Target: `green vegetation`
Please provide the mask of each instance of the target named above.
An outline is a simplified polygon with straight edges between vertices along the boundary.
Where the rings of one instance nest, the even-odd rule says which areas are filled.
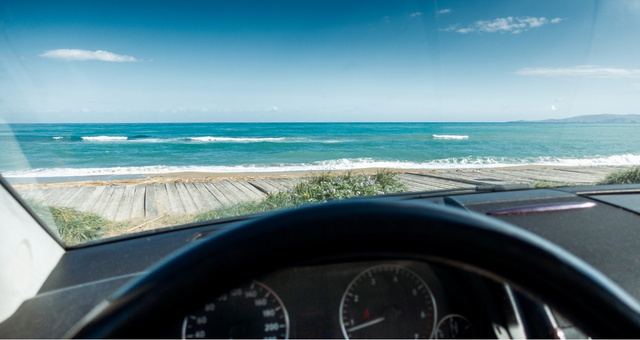
[[[297,185],[288,192],[269,193],[263,201],[243,203],[210,211],[196,215],[193,221],[203,221],[221,218],[269,211],[277,209],[297,207],[308,203],[321,203],[333,200],[356,197],[381,195],[406,191],[404,184],[397,178],[396,174],[389,171],[379,171],[373,175],[355,174],[350,172],[340,176],[333,176],[327,173],[319,175]]]
[[[640,184],[640,165],[632,168],[615,172],[610,174],[603,180],[597,183],[601,185],[614,184]]]
[[[29,201],[29,205],[40,218],[49,226],[55,227],[60,238],[64,241],[66,245],[75,245],[101,238],[104,231],[119,226],[120,224],[105,219],[95,214],[80,212],[75,209],[45,206],[37,202]]]
[[[136,225],[139,221],[115,222],[107,220],[95,214],[80,212],[75,209],[47,206],[35,201],[28,201],[29,205],[40,218],[48,225],[54,228],[66,245],[76,245],[104,237],[109,237],[147,229],[187,223],[270,211],[276,209],[297,207],[305,204],[326,202],[332,200],[365,196],[372,196],[407,191],[403,183],[397,178],[396,174],[389,171],[380,171],[373,175],[368,175],[348,173],[340,176],[333,176],[329,174],[321,174],[297,185],[288,192],[269,193],[265,199],[255,202],[247,202],[194,215],[168,215]]]
[[[545,181],[539,181],[541,182],[536,182],[532,184],[532,187],[536,189],[552,188],[561,187],[576,186],[580,185],[579,183],[565,182]]]
[[[116,223],[107,220],[95,214],[80,212],[74,209],[68,208],[49,207],[53,219],[57,228],[60,238],[68,245],[73,245],[87,242],[92,240],[101,238],[102,231],[106,228],[114,227]]]

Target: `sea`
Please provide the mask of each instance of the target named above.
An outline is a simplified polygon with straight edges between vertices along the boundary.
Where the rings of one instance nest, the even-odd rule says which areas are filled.
[[[180,172],[205,172],[228,173],[327,171],[365,168],[448,169],[490,168],[527,165],[578,166],[621,166],[640,165],[640,124],[528,123],[198,123],[114,124],[16,124],[0,126],[0,173],[9,180],[31,179],[130,178],[152,174]]]

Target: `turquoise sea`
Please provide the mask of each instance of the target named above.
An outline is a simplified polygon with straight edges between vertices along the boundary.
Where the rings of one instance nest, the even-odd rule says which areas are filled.
[[[191,124],[23,124],[0,126],[0,171],[6,178],[101,176],[120,176],[187,171],[222,172],[266,172],[353,169],[373,167],[429,169],[483,168],[533,164],[550,165],[640,165],[640,126],[635,124],[506,123],[195,123]]]

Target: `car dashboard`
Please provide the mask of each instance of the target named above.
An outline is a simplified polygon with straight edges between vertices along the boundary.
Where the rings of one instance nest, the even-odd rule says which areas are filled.
[[[235,288],[215,299],[204,303],[201,308],[186,316],[179,326],[174,328],[167,337],[198,338],[359,338],[365,337],[402,338],[456,337],[471,338],[478,336],[484,338],[491,335],[491,315],[497,317],[498,313],[487,308],[492,292],[480,277],[427,264],[422,262],[389,260],[325,264],[284,269]]]
[[[285,268],[255,278],[213,299],[203,298],[199,308],[164,326],[166,338],[238,337],[243,338],[358,338],[366,337],[419,338],[459,338],[587,337],[553,309],[503,282],[465,269],[427,261],[407,260],[399,257],[371,260],[328,261]],[[417,210],[422,205],[444,205],[497,218],[544,237],[579,257],[606,275],[636,299],[640,296],[640,288],[636,283],[640,253],[637,242],[640,237],[640,185],[504,191],[496,187],[481,193],[458,192],[440,193],[434,192],[383,197],[379,199],[414,202]],[[0,337],[56,338],[67,335],[70,329],[103,300],[128,282],[146,274],[150,267],[176,250],[245,222],[239,218],[142,233],[132,237],[120,237],[68,250],[35,297],[24,302],[15,314],[0,324]]]

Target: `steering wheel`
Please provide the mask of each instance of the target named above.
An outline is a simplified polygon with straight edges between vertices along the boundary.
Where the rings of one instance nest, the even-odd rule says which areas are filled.
[[[592,337],[621,338],[640,338],[640,306],[633,297],[591,266],[563,249],[527,231],[503,222],[459,209],[399,201],[392,202],[372,199],[321,204],[273,214],[247,222],[188,245],[152,267],[147,274],[129,283],[100,304],[73,328],[67,335],[79,338],[156,338],[166,335],[164,326],[173,325],[185,315],[233,287],[258,276],[286,267],[335,260],[396,259],[415,259],[447,264],[504,281],[552,306]]]

